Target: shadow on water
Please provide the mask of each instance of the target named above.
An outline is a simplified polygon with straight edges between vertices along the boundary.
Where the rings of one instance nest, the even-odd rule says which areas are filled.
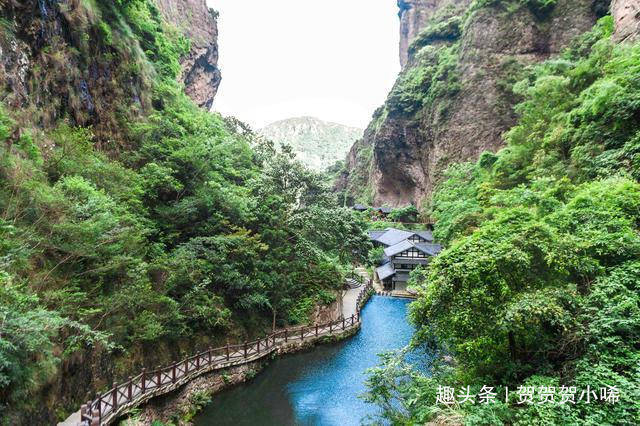
[[[360,425],[362,417],[376,413],[376,407],[361,400],[358,396],[365,392],[365,370],[378,364],[377,354],[402,347],[408,343],[414,331],[407,321],[406,315],[409,301],[404,299],[374,296],[363,310],[363,323],[360,332],[351,338],[335,345],[320,345],[308,352],[295,354],[275,360],[253,380],[215,395],[211,403],[195,420],[195,426],[216,425],[250,426],[289,425],[334,425],[338,426]]]

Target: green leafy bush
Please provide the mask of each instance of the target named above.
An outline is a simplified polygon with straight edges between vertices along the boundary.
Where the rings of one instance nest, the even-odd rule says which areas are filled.
[[[423,47],[438,41],[454,42],[461,36],[464,17],[462,16],[456,15],[444,20],[435,22],[423,29],[411,43],[409,47],[409,53],[414,54],[419,51]]]
[[[416,207],[412,205],[410,205],[402,208],[393,209],[391,213],[389,214],[389,218],[395,221],[402,222],[417,222],[418,211]]]

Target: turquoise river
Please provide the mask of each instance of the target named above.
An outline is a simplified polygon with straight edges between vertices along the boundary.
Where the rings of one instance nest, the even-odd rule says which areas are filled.
[[[195,426],[215,425],[226,426],[271,426],[300,425],[341,426],[360,425],[366,417],[375,415],[376,407],[363,401],[359,396],[365,392],[366,370],[379,364],[377,354],[406,346],[414,332],[406,317],[409,301],[405,299],[374,296],[363,310],[363,321],[361,330],[351,338],[333,345],[320,345],[311,350],[276,359],[252,380],[215,395],[212,401],[195,420]]]

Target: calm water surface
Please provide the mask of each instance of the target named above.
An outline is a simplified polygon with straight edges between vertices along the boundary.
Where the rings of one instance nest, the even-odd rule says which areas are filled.
[[[378,364],[378,353],[400,348],[408,343],[414,331],[406,319],[408,301],[404,299],[374,296],[363,310],[363,323],[360,332],[349,339],[334,345],[319,345],[309,352],[299,353],[275,360],[253,380],[230,389],[214,396],[213,401],[195,420],[195,426],[215,425],[246,426],[324,425],[339,426],[360,425],[363,417],[376,413],[376,407],[361,400],[358,396],[365,392],[365,370]]]

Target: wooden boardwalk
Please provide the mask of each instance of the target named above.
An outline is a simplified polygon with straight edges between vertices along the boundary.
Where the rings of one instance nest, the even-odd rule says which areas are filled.
[[[105,392],[83,405],[79,413],[73,415],[64,423],[86,426],[107,425],[133,408],[142,404],[152,398],[173,391],[206,372],[217,370],[252,362],[267,356],[285,346],[295,342],[314,341],[323,337],[339,335],[360,326],[360,310],[373,289],[371,279],[359,289],[352,289],[348,293],[357,294],[354,303],[350,305],[351,316],[343,316],[339,319],[325,324],[284,329],[257,340],[241,344],[209,349],[169,366],[151,371],[144,370],[139,374]],[[79,417],[79,421],[69,423]]]

